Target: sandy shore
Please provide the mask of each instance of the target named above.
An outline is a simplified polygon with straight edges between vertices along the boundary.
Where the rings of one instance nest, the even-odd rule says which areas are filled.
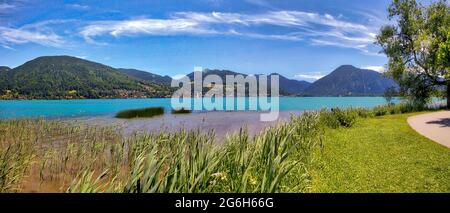
[[[450,111],[442,111],[440,112],[436,112],[413,116],[408,118],[408,122],[411,127],[419,133],[424,136],[432,140],[450,148]]]
[[[299,115],[303,111],[281,111],[278,120],[269,122],[264,122],[260,121],[260,112],[208,112],[185,114],[177,114],[179,115],[167,114],[151,118],[123,119],[114,118],[112,115],[108,116],[101,116],[81,118],[77,118],[75,122],[80,122],[89,124],[105,126],[116,126],[127,136],[128,136],[137,132],[158,132],[162,130],[173,131],[177,131],[181,129],[190,130],[195,130],[199,129],[203,131],[207,131],[214,130],[216,135],[219,139],[223,139],[226,135],[238,132],[242,126],[246,126],[251,137],[267,127],[275,125],[279,122],[288,121],[292,113],[293,114]]]

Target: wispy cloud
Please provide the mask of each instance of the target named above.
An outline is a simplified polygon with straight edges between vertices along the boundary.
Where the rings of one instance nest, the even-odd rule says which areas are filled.
[[[82,55],[76,55],[75,57],[77,58],[86,59],[89,57]]]
[[[294,77],[295,79],[300,80],[304,80],[312,82],[324,77],[325,75],[323,73],[319,72],[312,72],[310,73],[296,74]]]
[[[17,6],[13,4],[9,3],[0,3],[0,15],[9,14],[14,12],[17,8]]]
[[[176,12],[165,18],[140,18],[120,20],[88,21],[79,21],[75,28],[80,36],[89,43],[104,44],[103,40],[107,35],[117,38],[125,36],[172,36],[179,35],[208,36],[236,36],[257,39],[295,41],[303,41],[309,45],[331,46],[355,49],[367,54],[377,55],[370,50],[379,28],[345,20],[342,16],[334,16],[330,14],[322,14],[310,12],[282,10],[278,11],[269,11],[255,14],[215,12]],[[17,28],[5,27],[0,27],[0,43],[7,46],[30,42],[52,46],[62,45],[64,34],[55,34],[50,25],[61,24],[65,20],[49,20]],[[88,9],[88,6],[76,4],[69,4],[68,7],[83,9]],[[267,27],[276,27],[276,34],[263,29]],[[72,31],[74,25],[70,25]],[[376,22],[381,22],[377,18]]]
[[[7,10],[9,10],[15,8],[15,5],[6,3],[0,3],[0,11]]]
[[[289,34],[265,34],[251,33],[245,32],[247,33],[242,33],[235,30],[230,30],[227,32],[223,33],[223,34],[239,36],[245,37],[258,39],[275,40],[297,41],[298,41],[302,40],[302,36],[295,33]]]
[[[289,40],[293,41],[306,40],[315,45],[323,45],[357,49],[368,53],[367,46],[372,44],[374,40],[376,30],[361,24],[342,20],[329,14],[323,14],[299,11],[269,11],[264,13],[254,14],[231,13],[213,12],[209,13],[197,12],[178,12],[165,19],[150,19],[146,18],[129,20],[114,20],[109,21],[93,22],[82,28],[80,33],[87,41],[94,42],[94,38],[106,35],[114,36],[115,37],[137,35],[176,35],[180,34],[203,35],[225,35],[240,36],[261,39]],[[258,28],[265,25],[270,25],[284,28],[290,32],[282,34],[269,34],[259,31]],[[243,28],[247,29],[245,31],[237,30]]]
[[[273,9],[275,7],[267,1],[265,0],[245,0],[247,3],[259,6],[261,7]]]
[[[383,66],[364,66],[366,67],[362,67],[362,69],[366,69],[376,71],[382,73],[386,72],[385,71],[385,67]]]
[[[0,26],[0,43],[4,48],[9,49],[14,49],[10,46],[20,44],[33,43],[48,46],[61,47],[65,43],[66,43],[62,36],[56,34],[50,26],[50,25],[61,24],[69,22],[71,20],[48,20],[31,24],[28,24],[18,28],[10,27],[6,27]]]
[[[67,4],[66,7],[71,9],[80,10],[88,10],[91,8],[87,5],[75,4]]]
[[[20,28],[18,29],[8,28],[4,27],[0,27],[0,43],[6,46],[9,46],[9,44],[17,44],[34,43],[43,45],[48,46],[60,46],[64,43],[63,39],[59,36],[55,34],[50,32],[46,32],[28,31]]]
[[[199,23],[191,20],[179,19],[137,19],[135,20],[113,21],[100,21],[91,23],[81,29],[80,33],[88,42],[94,42],[93,37],[99,36],[107,34],[115,37],[137,35],[166,35],[189,34],[214,34],[218,32],[206,28]]]

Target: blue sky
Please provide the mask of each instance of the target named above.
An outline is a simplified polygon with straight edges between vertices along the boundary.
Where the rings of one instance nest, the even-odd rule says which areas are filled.
[[[78,1],[0,0],[0,65],[15,67],[31,59],[45,55],[71,55],[106,64],[115,67],[134,68],[171,76],[189,73],[197,66],[214,69],[227,69],[250,74],[255,73],[267,74],[277,72],[287,77],[311,81],[329,73],[339,65],[350,64],[360,67],[378,69],[386,63],[386,57],[378,53],[380,49],[372,43],[381,25],[388,24],[386,8],[389,4],[389,0],[238,0],[160,0],[144,1],[140,0],[116,1],[100,0]]]

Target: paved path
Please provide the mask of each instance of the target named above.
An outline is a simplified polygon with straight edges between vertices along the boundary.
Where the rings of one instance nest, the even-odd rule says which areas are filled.
[[[432,140],[450,148],[450,111],[443,111],[437,112],[413,116],[409,117],[407,121],[412,128],[422,135]]]

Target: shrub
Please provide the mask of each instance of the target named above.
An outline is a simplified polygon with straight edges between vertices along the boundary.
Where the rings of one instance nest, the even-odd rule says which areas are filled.
[[[378,106],[374,108],[373,111],[375,116],[381,116],[388,115],[389,113],[389,109],[388,111],[389,107],[387,106]]]
[[[355,122],[358,115],[358,111],[356,110],[349,109],[343,110],[339,108],[333,108],[329,111],[324,109],[321,113],[321,117],[322,123],[331,128],[346,127],[352,127]]]
[[[124,118],[128,119],[130,118],[149,117],[153,117],[155,116],[164,114],[164,108],[162,107],[152,107],[150,108],[138,109],[134,109],[121,111],[118,113],[117,113],[115,117],[118,118]]]
[[[371,109],[363,108],[359,108],[355,109],[356,112],[359,117],[366,118],[373,117],[374,115],[373,111]]]
[[[320,111],[320,123],[324,126],[335,129],[338,128],[339,128],[340,124],[335,115],[330,110],[324,109]]]
[[[394,104],[390,104],[386,105],[378,106],[373,109],[375,116],[382,116],[392,114],[390,115],[397,114],[415,112],[432,109],[434,109],[430,107],[426,107],[409,102],[402,102],[404,103]]]

